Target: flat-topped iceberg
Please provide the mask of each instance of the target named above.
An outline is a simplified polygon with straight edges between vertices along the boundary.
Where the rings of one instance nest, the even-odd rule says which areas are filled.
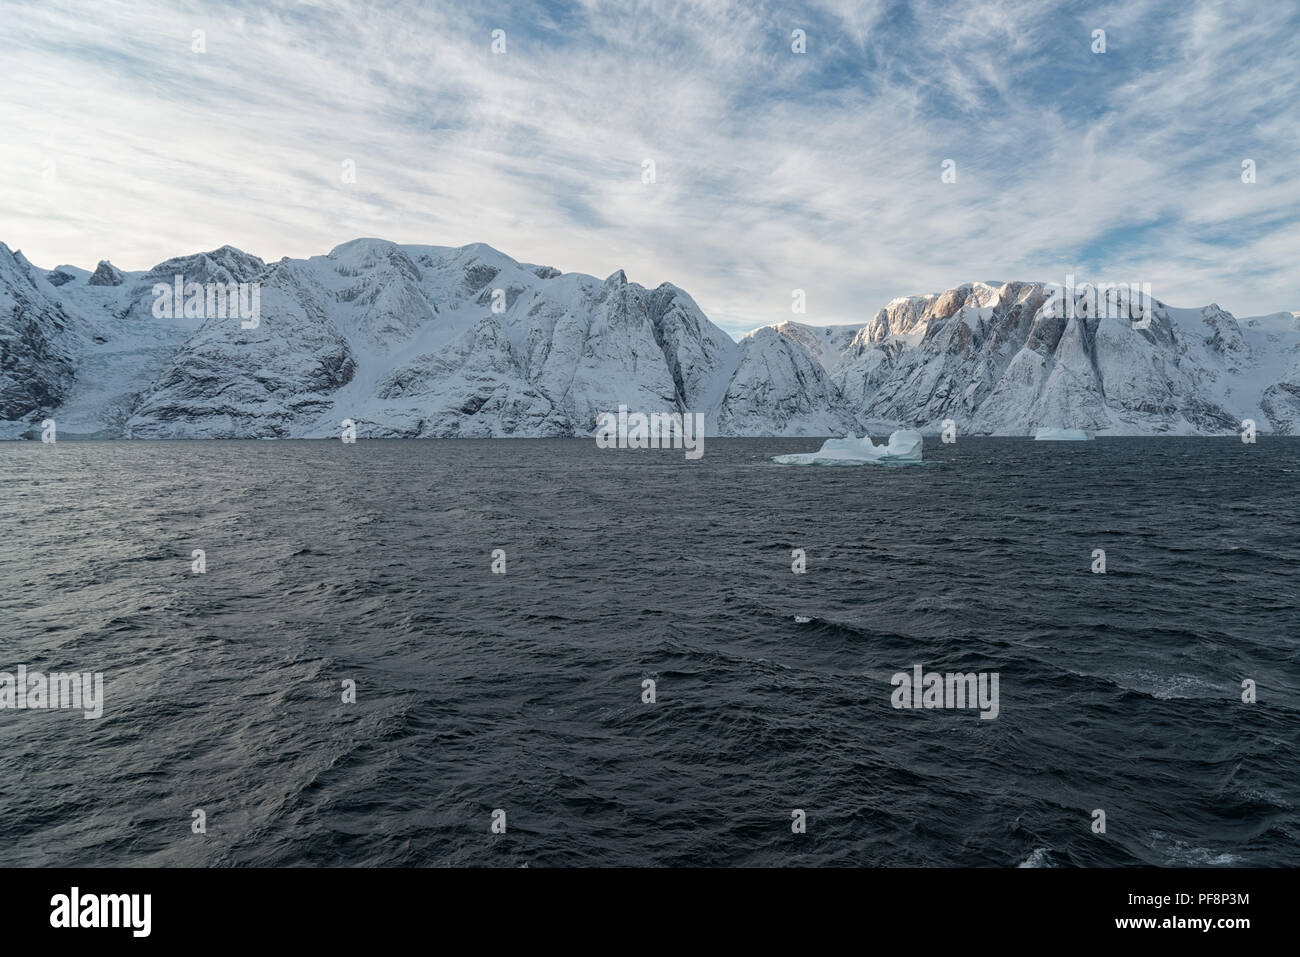
[[[1069,441],[1088,441],[1090,437],[1087,432],[1081,429],[1067,428],[1040,428],[1035,431],[1034,440]]]
[[[774,463],[786,465],[853,465],[900,462],[921,462],[923,439],[921,433],[911,430],[898,430],[891,434],[887,444],[874,445],[869,436],[864,435],[860,440],[851,434],[843,439],[827,439],[819,451],[812,453],[787,454],[774,457]]]

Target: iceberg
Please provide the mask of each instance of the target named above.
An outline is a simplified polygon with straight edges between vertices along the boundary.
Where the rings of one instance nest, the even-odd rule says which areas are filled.
[[[781,455],[773,458],[774,463],[785,465],[853,465],[900,462],[921,462],[923,438],[919,432],[911,430],[898,430],[891,434],[887,444],[876,446],[866,434],[860,440],[851,433],[846,438],[826,440],[818,452]]]
[[[1086,431],[1081,429],[1065,428],[1040,428],[1035,431],[1034,440],[1067,441],[1087,441],[1091,438]]]

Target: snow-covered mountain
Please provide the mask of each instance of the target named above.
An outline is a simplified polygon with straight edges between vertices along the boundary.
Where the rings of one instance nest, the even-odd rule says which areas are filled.
[[[44,271],[0,243],[0,438],[27,436],[45,417],[56,419],[60,437],[207,438],[334,437],[350,418],[359,437],[540,436],[591,435],[599,413],[616,410],[701,412],[712,435],[834,435],[903,426],[935,431],[950,417],[963,433],[1029,434],[1039,426],[1081,428],[1114,434],[1233,432],[1244,418],[1255,418],[1261,431],[1300,433],[1300,319],[1288,312],[1239,322],[1216,306],[1187,311],[1155,303],[1148,329],[1135,329],[1129,318],[1056,317],[1043,283],[966,284],[936,295],[896,299],[863,326],[818,327],[789,322],[757,330],[737,344],[706,317],[687,293],[668,283],[650,291],[617,272],[605,279],[515,261],[487,245],[434,248],[360,238],[311,259],[268,263],[230,247],[169,260],[145,272],[123,272],[104,260],[92,271],[64,264]],[[157,316],[155,289],[171,286],[177,274],[188,284],[257,284],[258,318],[177,308]]]
[[[895,424],[935,432],[950,418],[967,434],[1031,435],[1038,428],[1078,428],[1105,434],[1218,434],[1239,431],[1244,418],[1254,419],[1259,430],[1287,434],[1300,433],[1300,321],[1290,312],[1249,319],[1242,323],[1214,304],[1198,309],[1176,309],[1152,299],[1144,312],[1129,302],[1088,295],[1066,297],[1043,282],[966,283],[937,295],[897,299],[881,310],[841,350],[811,348],[860,420],[877,428]],[[787,322],[776,329],[796,343],[819,335],[838,346],[842,326],[829,333]]]
[[[84,349],[85,330],[82,323],[65,309],[57,292],[20,253],[14,253],[0,242],[0,419],[31,418],[37,422],[43,411],[60,407],[66,400],[75,382],[78,360]]]
[[[48,415],[56,420],[60,434],[135,437],[322,437],[338,435],[342,419],[352,419],[362,437],[451,436],[555,436],[593,433],[597,415],[623,405],[648,411],[706,411],[716,420],[742,349],[703,315],[689,295],[668,283],[649,291],[617,272],[605,280],[517,262],[482,243],[459,248],[401,245],[364,238],[339,246],[326,256],[268,264],[229,247],[166,262],[145,273],[123,273],[104,261],[92,273],[63,265],[45,274],[0,244],[0,331],[5,379],[0,384],[0,433],[14,438]],[[228,316],[156,318],[154,284],[170,287],[178,274],[185,283],[258,283],[259,313],[255,323]]]

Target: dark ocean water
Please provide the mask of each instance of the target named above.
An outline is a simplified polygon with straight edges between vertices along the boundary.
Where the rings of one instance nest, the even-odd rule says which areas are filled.
[[[128,442],[0,444],[0,667],[105,672],[105,716],[93,721],[69,711],[0,711],[0,865],[111,865],[1283,865],[1300,861],[1300,610],[1300,440],[1262,438],[1252,447],[1233,439],[1104,439],[1085,444],[962,438],[954,447],[927,440],[924,467],[794,468],[770,464],[772,454],[817,449],[818,440],[709,440],[699,463],[675,451],[598,451],[592,441]],[[890,676],[918,664],[940,671],[998,671],[1001,712],[893,709]],[[791,574],[791,548],[807,549],[807,574]],[[1108,574],[1091,574],[1092,549],[1106,549]],[[507,810],[507,833],[488,833],[495,808]],[[1242,679],[1258,682],[1258,703],[1241,703]],[[193,548],[206,550],[207,574],[190,573]],[[190,833],[194,808],[207,812],[207,835]],[[807,811],[807,834],[790,833],[794,808]],[[643,678],[657,681],[657,702],[641,703]],[[507,574],[489,572],[496,548],[506,550]],[[342,680],[357,682],[357,704],[341,702]],[[1092,833],[1092,809],[1106,811],[1107,834]]]

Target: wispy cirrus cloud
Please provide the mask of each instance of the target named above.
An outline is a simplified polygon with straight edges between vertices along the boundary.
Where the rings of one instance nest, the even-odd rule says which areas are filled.
[[[520,259],[605,275],[620,267],[642,283],[676,282],[732,332],[788,318],[792,288],[807,290],[810,322],[862,322],[894,295],[934,291],[966,279],[1058,279],[1066,273],[1151,282],[1156,295],[1183,306],[1216,300],[1239,315],[1299,307],[1295,264],[1300,255],[1300,65],[1300,11],[1274,4],[981,2],[968,4],[639,2],[412,4],[69,3],[11,4],[0,28],[7,78],[0,146],[0,237],[44,265],[111,258],[123,268],[144,268],[175,254],[230,243],[268,258],[316,254],[359,234],[441,245],[485,241]],[[791,52],[792,30],[806,31],[807,53]],[[942,160],[956,162],[956,183],[940,182]],[[1241,162],[1255,160],[1257,183],[1241,182]],[[1092,30],[1106,30],[1106,53],[1092,52]],[[492,30],[505,30],[506,53],[492,52]],[[656,182],[642,182],[643,161],[655,162]],[[204,30],[205,51],[193,52],[194,30]],[[355,182],[343,182],[344,162],[355,164]]]

